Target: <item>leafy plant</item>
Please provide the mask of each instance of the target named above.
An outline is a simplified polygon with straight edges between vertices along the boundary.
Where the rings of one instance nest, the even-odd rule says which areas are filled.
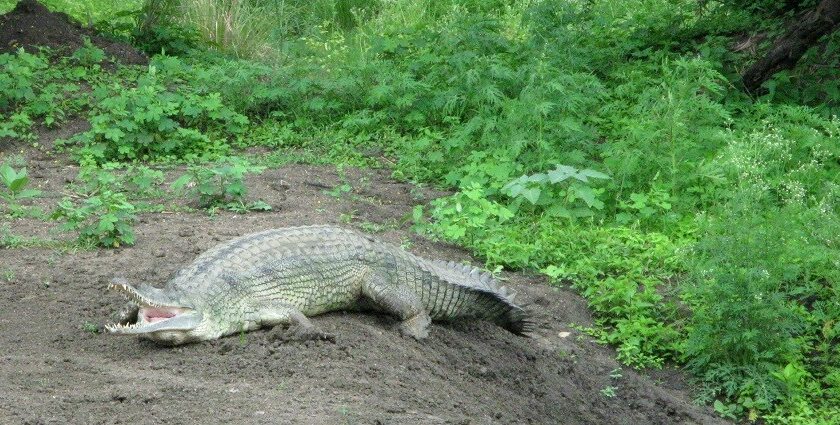
[[[70,57],[80,65],[86,67],[97,65],[105,59],[105,54],[102,49],[92,44],[89,37],[83,37],[83,46],[78,49]]]
[[[92,334],[96,334],[100,332],[99,328],[95,323],[89,322],[88,323],[87,321],[82,324],[81,329],[86,332]]]
[[[602,395],[608,398],[613,398],[617,396],[616,389],[617,391],[617,387],[613,386],[608,386],[601,389],[600,392]]]
[[[434,231],[449,240],[458,241],[466,237],[473,239],[481,236],[485,229],[490,228],[495,224],[504,222],[514,217],[514,213],[501,204],[486,199],[483,188],[476,183],[474,183],[452,197],[443,198],[433,201],[434,210],[432,216],[435,221],[434,226]]]
[[[247,118],[225,107],[217,93],[203,94],[184,86],[177,86],[181,90],[170,90],[154,67],[150,67],[149,72],[140,77],[136,88],[100,88],[96,93],[96,108],[90,119],[92,129],[71,139],[82,145],[79,152],[85,164],[100,164],[110,161],[123,161],[173,158],[196,159],[221,155],[228,150],[227,143],[210,136],[205,131],[215,132],[220,135],[239,133],[248,122]]]
[[[38,81],[35,77],[36,73],[48,67],[47,61],[43,58],[26,52],[21,48],[14,54],[5,53],[0,55],[0,100],[0,111],[4,111],[19,102],[34,99],[38,85]]]
[[[605,190],[592,188],[589,184],[591,179],[610,179],[607,175],[591,169],[579,169],[566,165],[556,164],[554,169],[545,173],[538,173],[530,175],[524,175],[506,184],[500,191],[506,195],[514,199],[514,210],[518,209],[525,199],[531,205],[537,207],[550,216],[567,218],[584,217],[593,215],[593,210],[600,210],[604,209],[604,203],[598,198]]]
[[[172,188],[198,198],[199,207],[213,211],[218,208],[222,208],[237,212],[256,211],[271,211],[271,206],[261,201],[246,202],[247,188],[244,182],[245,174],[260,172],[265,168],[251,165],[247,161],[237,158],[228,158],[227,160],[207,166],[193,166],[172,184]]]
[[[15,280],[16,276],[16,273],[10,268],[7,269],[5,268],[0,271],[0,276],[2,276],[2,279],[6,281],[7,283],[11,283]]]
[[[133,245],[135,240],[134,232],[132,227],[136,219],[134,206],[130,203],[124,193],[110,191],[106,189],[93,196],[88,197],[79,203],[75,202],[70,198],[65,198],[60,202],[51,216],[52,219],[65,221],[62,226],[63,230],[79,231],[78,239],[80,243],[97,246],[117,248],[122,245]]]
[[[0,193],[0,197],[11,203],[24,199],[36,197],[41,194],[41,191],[36,189],[26,189],[29,179],[25,167],[17,170],[6,164],[0,166],[0,179],[5,187],[5,191]]]

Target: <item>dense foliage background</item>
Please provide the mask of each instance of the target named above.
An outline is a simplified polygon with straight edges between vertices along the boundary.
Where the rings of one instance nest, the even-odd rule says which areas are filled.
[[[741,88],[740,73],[815,2],[656,0],[601,1],[551,0],[155,0],[122,2],[50,0],[45,4],[145,49],[153,57],[150,66],[104,69],[102,51],[90,45],[63,59],[51,59],[51,52],[0,54],[0,136],[32,141],[33,125],[56,126],[76,115],[87,117],[93,128],[59,144],[77,157],[93,187],[84,206],[65,200],[52,216],[82,231],[85,238],[108,246],[131,243],[132,195],[160,177],[138,163],[185,162],[193,165],[191,177],[203,183],[202,204],[247,210],[261,207],[241,202],[242,174],[290,160],[391,167],[396,178],[454,189],[454,193],[414,212],[416,230],[467,246],[494,267],[536,269],[558,284],[573,286],[588,300],[599,322],[590,334],[617,347],[619,360],[636,367],[660,367],[667,362],[683,365],[697,378],[700,398],[726,417],[779,423],[834,423],[840,415],[840,123],[835,116],[840,105],[839,37],[823,38],[793,69],[776,74],[758,95],[749,95]],[[106,177],[114,169],[131,169],[124,183],[134,189],[118,190]],[[244,160],[231,157],[252,146],[270,147],[273,153]]]

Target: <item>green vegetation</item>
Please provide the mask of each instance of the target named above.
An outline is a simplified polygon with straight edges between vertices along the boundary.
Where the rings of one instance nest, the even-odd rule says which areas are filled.
[[[91,11],[61,2],[46,3],[156,53],[149,66],[103,70],[101,51],[89,44],[67,58],[22,52],[0,55],[0,136],[32,143],[34,125],[56,126],[76,116],[90,120],[91,129],[58,144],[76,157],[93,185],[60,202],[54,215],[94,245],[113,246],[133,243],[134,202],[162,195],[163,174],[143,164],[186,166],[188,172],[173,185],[209,210],[265,210],[268,205],[246,201],[245,175],[267,165],[299,160],[348,166],[388,166],[398,179],[453,189],[455,193],[413,210],[416,231],[463,245],[495,267],[538,269],[558,285],[570,285],[588,300],[597,322],[587,333],[617,348],[619,360],[634,367],[659,367],[669,361],[683,365],[696,377],[701,399],[726,417],[773,423],[830,423],[840,416],[840,213],[840,96],[836,54],[840,38],[833,34],[807,53],[796,68],[778,73],[765,84],[766,93],[754,97],[741,90],[738,73],[769,45],[744,39],[759,31],[773,37],[812,2],[765,2],[721,1],[402,0],[291,1],[153,0],[125,5],[129,13],[93,1]],[[18,174],[9,174],[4,197],[22,195]],[[269,156],[237,160],[253,145],[272,149]],[[353,189],[344,181],[329,193],[339,198]],[[618,387],[609,385],[601,393],[612,398]]]
[[[179,90],[170,90],[166,87],[179,82],[173,75],[159,75],[154,67],[150,67],[148,73],[139,77],[136,88],[100,86],[91,100],[94,106],[89,116],[92,129],[74,137],[71,141],[83,146],[79,150],[83,164],[99,164],[108,161],[156,160],[165,159],[191,159],[224,154],[228,146],[206,134],[214,131],[226,134],[237,134],[249,120],[222,105],[218,93],[200,94],[188,86],[178,85]]]
[[[40,195],[40,191],[36,189],[26,189],[29,179],[25,168],[16,170],[7,164],[2,164],[0,167],[0,180],[3,184],[3,192],[0,192],[0,197],[10,203],[23,199],[32,198]]]
[[[28,207],[21,204],[21,201],[37,197],[41,194],[40,190],[25,187],[29,184],[29,179],[25,166],[17,170],[7,163],[4,163],[0,165],[0,184],[0,199],[5,200],[5,206],[0,210],[12,217],[43,217],[43,211],[36,207]]]
[[[264,167],[252,166],[246,161],[239,158],[231,157],[222,162],[209,166],[200,166],[190,167],[189,171],[172,184],[173,189],[187,193],[198,198],[199,206],[208,210],[212,213],[221,208],[236,212],[259,211],[271,211],[271,206],[261,201],[246,202],[247,189],[243,180],[244,176],[249,173],[261,172]]]
[[[99,326],[98,326],[94,323],[86,321],[79,327],[84,331],[88,333],[95,334],[96,334],[100,332]]]
[[[125,193],[111,191],[106,189],[88,197],[83,202],[75,202],[68,197],[58,203],[57,208],[51,216],[52,220],[64,220],[62,228],[79,232],[79,243],[96,246],[111,247],[118,247],[122,245],[130,245],[134,243],[135,237],[132,226],[136,218],[134,206],[130,203]]]

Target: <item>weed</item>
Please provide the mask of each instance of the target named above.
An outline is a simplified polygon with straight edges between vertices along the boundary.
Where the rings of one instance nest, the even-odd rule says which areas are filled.
[[[50,239],[44,239],[35,237],[29,238],[13,234],[8,225],[3,225],[0,229],[0,248],[6,248],[10,249],[21,248],[60,248],[66,245],[61,242]]]
[[[352,211],[348,213],[341,213],[339,216],[339,221],[345,224],[349,224],[353,222],[354,221],[356,217],[355,215],[355,211]]]
[[[247,333],[244,324],[243,324],[241,328],[238,336],[239,346],[243,347],[247,346]]]
[[[221,208],[236,212],[259,211],[271,211],[271,206],[262,201],[246,202],[247,189],[244,182],[244,175],[251,173],[257,173],[262,171],[264,167],[254,166],[242,159],[233,157],[207,167],[197,166],[190,167],[187,173],[183,175],[172,184],[172,188],[198,198],[199,207],[210,210]]]
[[[41,192],[36,189],[26,189],[29,179],[25,167],[17,170],[6,164],[0,165],[0,180],[5,187],[5,191],[0,193],[0,197],[11,203],[24,199],[32,198],[38,196]]]
[[[349,181],[344,168],[343,165],[339,165],[336,167],[339,178],[340,184],[333,187],[332,189],[326,190],[323,192],[326,194],[337,199],[342,197],[342,196],[351,192],[353,188]]]
[[[84,37],[83,42],[83,46],[75,51],[70,58],[80,65],[86,67],[97,65],[103,61],[105,57],[104,51],[98,47],[92,44],[89,37]]]
[[[411,239],[407,237],[403,237],[402,239],[401,237],[400,243],[399,245],[401,249],[408,251],[409,250],[413,247],[414,243]]]
[[[170,158],[181,159],[196,159],[219,156],[227,152],[228,144],[206,133],[213,132],[222,135],[239,133],[248,122],[247,118],[226,107],[222,102],[218,93],[204,94],[186,85],[173,85],[174,75],[162,75],[152,65],[146,74],[140,76],[136,87],[100,87],[94,93],[96,106],[90,115],[91,129],[72,138],[70,142],[81,146],[78,152],[82,162],[89,165],[115,161],[149,160]]]
[[[324,193],[328,195],[337,199],[341,198],[344,195],[351,192],[353,189],[350,184],[345,182],[332,188],[328,190],[324,190]]]
[[[81,325],[82,330],[91,334],[97,334],[100,332],[99,327],[94,323],[90,322],[86,322]]]
[[[136,219],[134,206],[130,203],[124,193],[111,191],[106,189],[93,196],[89,197],[78,203],[70,198],[64,198],[50,217],[54,220],[60,220],[64,222],[62,226],[64,230],[79,231],[78,239],[80,243],[98,246],[115,248],[124,245],[132,245],[136,239],[132,227]]]
[[[15,271],[9,268],[5,268],[0,272],[0,276],[2,276],[2,279],[9,283],[11,283],[15,280],[16,276],[16,275]]]
[[[601,189],[595,189],[590,186],[590,179],[610,179],[607,175],[591,169],[580,170],[574,167],[560,164],[556,164],[554,169],[548,172],[522,176],[506,184],[500,191],[515,200],[511,208],[515,212],[521,208],[524,200],[534,207],[538,207],[551,217],[571,218],[592,216],[594,210],[600,210],[604,208],[604,203],[597,198],[605,191]]]

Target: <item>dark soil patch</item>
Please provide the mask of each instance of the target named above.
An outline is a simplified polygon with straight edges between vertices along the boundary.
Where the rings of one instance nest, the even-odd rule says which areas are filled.
[[[209,342],[167,349],[129,337],[117,337],[90,332],[110,321],[123,304],[123,298],[104,289],[114,275],[160,285],[201,252],[222,241],[254,231],[282,226],[330,223],[377,231],[377,238],[404,245],[419,255],[456,261],[471,260],[462,249],[413,235],[404,219],[414,206],[441,194],[391,180],[386,170],[350,170],[347,177],[354,190],[336,198],[323,190],[342,183],[332,167],[292,165],[266,171],[248,181],[253,194],[275,207],[274,212],[240,215],[224,212],[212,218],[203,213],[148,213],[139,217],[136,246],[113,250],[65,252],[46,249],[0,249],[0,423],[107,423],[478,424],[722,424],[708,409],[694,406],[683,388],[684,376],[677,371],[657,374],[657,379],[620,367],[612,349],[596,344],[569,325],[592,323],[584,300],[569,290],[547,286],[541,278],[522,273],[503,275],[519,293],[518,300],[529,305],[538,326],[535,338],[521,338],[489,323],[433,324],[430,338],[420,342],[400,337],[391,318],[375,314],[335,313],[313,318],[314,324],[337,337],[335,343],[325,341],[287,342],[266,330]],[[29,150],[26,155],[34,181],[46,194],[35,203],[49,210],[76,172],[66,158]],[[53,224],[37,220],[0,218],[13,234],[51,238]]]
[[[34,0],[21,0],[12,11],[0,17],[0,53],[17,51],[21,47],[28,51],[33,52],[40,46],[52,48],[62,54],[69,54],[83,46],[83,37],[89,37],[92,43],[105,51],[106,55],[123,64],[148,64],[148,57],[133,47],[127,44],[110,40],[97,34],[91,29],[83,28],[64,13],[56,13],[49,11],[46,7]]]

